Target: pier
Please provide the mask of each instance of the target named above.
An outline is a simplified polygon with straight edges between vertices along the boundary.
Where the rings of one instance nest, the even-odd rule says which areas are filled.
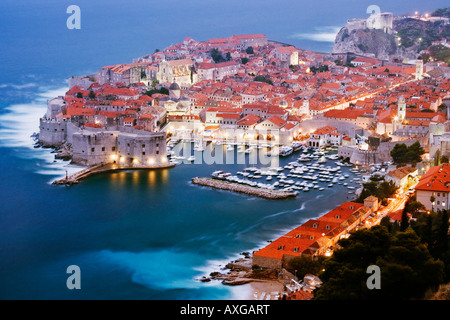
[[[267,189],[252,187],[253,186],[242,185],[237,183],[208,178],[196,177],[192,179],[192,183],[203,186],[211,187],[211,188],[236,192],[268,199],[278,199],[295,198],[297,194],[293,193],[284,191]]]
[[[101,164],[90,167],[75,173],[62,179],[56,180],[52,183],[58,185],[70,185],[77,184],[81,181],[93,175],[102,173],[119,171],[134,170],[147,170],[162,169],[171,168],[175,166],[174,164],[170,164],[158,166],[146,167],[133,167],[121,166],[117,164],[111,163],[107,163],[105,164]]]

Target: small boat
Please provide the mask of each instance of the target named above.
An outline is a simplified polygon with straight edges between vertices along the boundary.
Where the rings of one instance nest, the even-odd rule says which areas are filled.
[[[291,154],[292,154],[293,150],[293,148],[291,147],[285,146],[281,146],[283,147],[280,147],[279,155],[283,156],[287,156]]]
[[[186,160],[190,162],[191,162],[195,160],[195,156],[191,156]]]
[[[293,151],[297,151],[302,148],[302,144],[300,142],[296,141],[294,141],[291,146],[293,150]]]

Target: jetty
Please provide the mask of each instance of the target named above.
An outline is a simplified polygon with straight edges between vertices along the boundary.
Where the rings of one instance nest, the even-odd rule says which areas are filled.
[[[220,180],[214,179],[212,178],[196,177],[191,179],[193,184],[210,187],[215,189],[226,190],[245,194],[264,198],[269,199],[280,199],[295,198],[297,193],[283,191],[252,187],[253,186],[242,185],[238,183]]]
[[[90,167],[75,173],[71,175],[61,179],[55,180],[52,184],[61,185],[72,185],[80,183],[83,180],[93,175],[102,173],[119,171],[136,170],[147,170],[162,169],[171,168],[175,166],[174,164],[170,164],[157,166],[143,167],[137,167],[121,166],[117,164],[111,163],[107,163],[105,164],[101,164]]]

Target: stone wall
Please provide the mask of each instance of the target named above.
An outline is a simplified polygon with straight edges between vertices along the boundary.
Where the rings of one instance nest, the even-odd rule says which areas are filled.
[[[40,119],[39,134],[39,143],[47,147],[58,147],[64,143],[66,138],[66,134],[67,122],[65,121],[60,122],[55,119],[50,119],[42,118]]]
[[[87,166],[91,166],[103,163],[114,161],[113,157],[117,152],[117,140],[118,132],[99,132],[83,130],[72,135],[73,161],[74,163]]]

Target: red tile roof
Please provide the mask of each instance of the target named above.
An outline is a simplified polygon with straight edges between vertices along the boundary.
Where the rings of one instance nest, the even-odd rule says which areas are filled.
[[[415,188],[416,190],[431,191],[437,191],[450,192],[450,164],[445,164],[433,167],[428,170],[427,173],[422,176],[419,182]]]

